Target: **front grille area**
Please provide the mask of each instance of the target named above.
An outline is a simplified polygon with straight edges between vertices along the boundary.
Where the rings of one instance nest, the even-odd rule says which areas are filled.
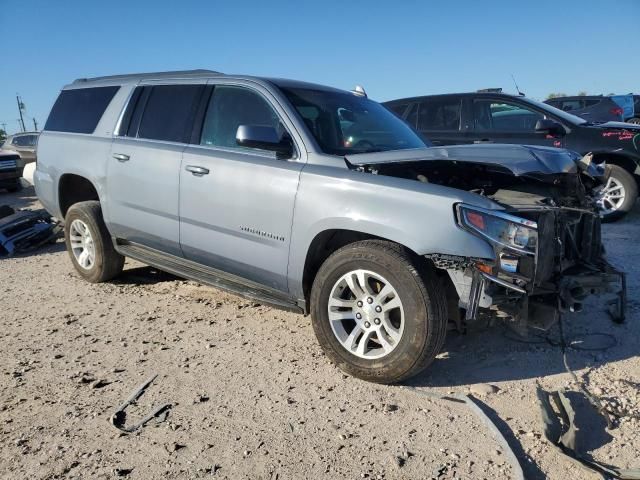
[[[13,170],[17,169],[17,161],[15,160],[0,160],[0,171]]]
[[[600,264],[602,255],[600,218],[596,215],[571,211],[555,211],[542,213],[538,220],[539,241],[538,246],[538,263],[536,267],[536,283],[552,280],[555,274],[562,272],[576,265],[585,264],[596,266]]]

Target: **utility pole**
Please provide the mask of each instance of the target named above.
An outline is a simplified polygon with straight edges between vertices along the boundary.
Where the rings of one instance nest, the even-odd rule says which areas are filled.
[[[4,122],[1,123],[1,124],[5,133],[7,133],[7,124]]]
[[[20,97],[16,94],[16,98],[20,116],[20,123],[22,128],[22,132],[26,131],[23,115],[24,104],[21,101]]]
[[[37,121],[35,117],[33,117],[34,131],[38,132],[38,126]]]

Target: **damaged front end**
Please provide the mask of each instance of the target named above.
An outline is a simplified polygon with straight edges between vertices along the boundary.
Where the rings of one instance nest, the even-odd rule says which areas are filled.
[[[495,249],[495,261],[479,260],[453,273],[447,269],[460,294],[460,284],[469,283],[466,305],[465,319],[469,321],[479,316],[481,307],[511,322],[516,329],[522,333],[530,326],[546,330],[557,321],[558,315],[565,312],[579,312],[588,295],[615,294],[615,300],[609,305],[613,320],[623,321],[625,313],[625,275],[616,270],[603,259],[600,232],[600,218],[595,210],[556,206],[527,206],[511,207],[510,212],[486,210],[459,204],[456,208],[458,220],[461,227],[485,238]]]
[[[624,274],[607,263],[603,256],[600,216],[596,203],[596,188],[606,180],[607,171],[604,165],[594,165],[590,156],[583,157],[566,150],[516,145],[470,145],[431,148],[415,153],[412,158],[401,159],[399,154],[362,159],[356,164],[351,157],[347,159],[353,167],[372,173],[410,179],[465,190],[492,200],[499,208],[490,209],[459,203],[454,206],[456,220],[460,228],[487,241],[495,251],[492,259],[439,254],[427,254],[438,269],[446,270],[465,316],[450,315],[459,325],[487,314],[505,319],[523,335],[529,326],[546,330],[557,321],[560,313],[580,311],[586,298],[591,295],[609,294],[613,298],[609,306],[613,320],[624,321],[626,299]]]

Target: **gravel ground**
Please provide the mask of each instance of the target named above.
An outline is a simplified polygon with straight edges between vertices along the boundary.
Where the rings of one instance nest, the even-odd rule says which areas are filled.
[[[326,360],[315,340],[309,318],[280,311],[128,261],[125,273],[115,282],[94,286],[77,278],[61,242],[29,255],[0,260],[0,339],[3,354],[0,363],[0,477],[5,478],[227,478],[231,479],[366,478],[511,478],[512,471],[504,452],[479,420],[459,403],[426,398],[404,387],[372,385],[344,375]],[[535,393],[536,383],[546,388],[577,390],[563,366],[560,349],[547,343],[527,344],[510,339],[502,326],[477,326],[466,335],[450,334],[443,353],[428,371],[410,382],[413,387],[442,394],[475,392],[512,446],[529,479],[596,478],[557,452],[542,436]],[[607,318],[602,301],[591,301],[582,312],[566,318],[566,336],[578,340],[583,333],[609,332],[617,345],[604,351],[569,350],[568,361],[583,381],[612,408],[638,412],[640,306],[637,300],[640,281],[637,242],[640,230],[639,209],[626,220],[605,227],[604,234],[610,261],[628,272],[629,306],[627,324],[615,325]],[[614,429],[605,431],[601,419],[585,406],[582,448],[601,461],[621,467],[639,466],[640,430],[638,421],[629,417],[616,420]],[[173,404],[165,421],[153,420],[135,434],[122,434],[108,422],[113,410],[152,373],[159,376],[129,412],[127,423],[134,422],[155,406],[167,402]],[[31,188],[17,194],[0,193],[0,203],[31,209],[39,206]],[[586,336],[583,346],[597,346],[611,338]],[[481,393],[487,383],[498,388],[495,393]]]

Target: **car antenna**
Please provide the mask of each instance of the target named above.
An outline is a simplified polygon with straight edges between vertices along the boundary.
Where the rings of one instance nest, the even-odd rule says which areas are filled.
[[[519,96],[525,96],[525,94],[519,90],[519,88],[516,82],[515,78],[513,74],[511,74],[512,79],[514,83],[516,90]]]

